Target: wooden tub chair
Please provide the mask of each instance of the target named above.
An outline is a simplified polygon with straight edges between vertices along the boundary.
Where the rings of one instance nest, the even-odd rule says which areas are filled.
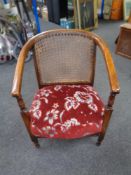
[[[16,67],[13,84],[12,92],[12,96],[16,98],[21,111],[21,115],[30,137],[35,146],[39,148],[38,138],[70,139],[80,138],[82,137],[96,135],[98,136],[97,145],[100,145],[104,137],[113,110],[113,106],[116,94],[118,94],[120,90],[116,72],[110,52],[104,41],[100,37],[93,33],[81,30],[71,29],[70,30],[64,29],[58,29],[41,33],[33,37],[25,44],[20,53]],[[30,109],[27,109],[21,93],[22,79],[24,68],[24,63],[27,55],[30,50],[33,50],[34,62],[39,89],[34,96],[34,98]],[[108,103],[104,104],[95,89],[93,88],[95,72],[96,54],[96,48],[99,47],[103,55],[108,75],[110,87],[110,93]]]

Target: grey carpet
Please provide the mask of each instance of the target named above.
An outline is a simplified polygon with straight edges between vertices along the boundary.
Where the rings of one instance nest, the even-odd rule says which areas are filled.
[[[111,51],[117,71],[121,87],[121,93],[116,98],[113,115],[103,143],[100,147],[95,146],[96,139],[95,137],[85,138],[76,140],[66,141],[43,139],[40,140],[41,149],[35,149],[32,145],[29,139],[25,128],[20,117],[19,110],[16,100],[11,97],[10,94],[13,76],[16,63],[15,61],[0,65],[0,175],[81,175],[131,175],[131,95],[130,91],[131,87],[131,61],[115,54],[115,46],[114,42],[119,32],[119,25],[123,23],[122,21],[118,22],[100,22],[98,29],[93,31],[105,39]],[[106,72],[104,67],[104,63],[100,51],[98,51],[95,85],[103,99],[106,103],[109,93],[109,89]],[[33,62],[31,61],[25,64],[25,71],[23,83],[23,95],[25,98],[29,107],[32,97],[37,87],[35,76],[33,69]],[[57,26],[52,24],[44,23],[42,26],[43,30],[46,30],[54,28],[60,28]]]

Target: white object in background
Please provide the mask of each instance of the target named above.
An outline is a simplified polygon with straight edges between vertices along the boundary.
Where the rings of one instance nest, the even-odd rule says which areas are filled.
[[[11,7],[10,11],[11,15],[15,16],[19,14],[18,13],[17,7]]]
[[[4,9],[10,9],[10,3],[5,4],[3,5]]]

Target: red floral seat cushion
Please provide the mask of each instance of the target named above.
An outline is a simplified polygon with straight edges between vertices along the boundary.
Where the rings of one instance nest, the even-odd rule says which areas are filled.
[[[104,111],[104,107],[103,103],[95,90],[91,86],[85,85],[54,85],[52,86],[47,86],[39,90],[36,94],[30,109],[31,123],[31,130],[34,135],[39,137],[58,138],[70,139],[83,137],[83,136],[95,134],[100,132],[102,127],[103,117]]]

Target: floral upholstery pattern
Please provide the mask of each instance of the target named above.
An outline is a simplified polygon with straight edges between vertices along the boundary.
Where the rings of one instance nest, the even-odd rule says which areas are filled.
[[[31,123],[31,130],[34,135],[39,137],[56,138],[70,139],[83,137],[83,136],[95,134],[100,132],[102,127],[103,118],[104,110],[105,110],[104,105],[102,101],[95,90],[91,86],[87,85],[53,85],[49,86],[46,86],[38,91],[35,95],[30,109]]]

